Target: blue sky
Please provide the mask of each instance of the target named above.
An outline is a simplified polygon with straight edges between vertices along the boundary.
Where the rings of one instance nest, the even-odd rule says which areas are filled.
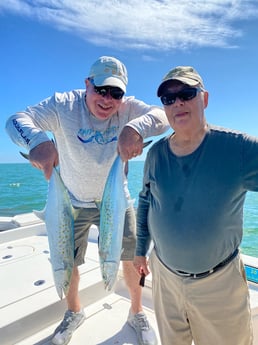
[[[190,65],[196,68],[203,77],[206,88],[210,94],[209,105],[206,111],[207,122],[244,131],[258,136],[258,102],[257,89],[258,67],[258,2],[249,0],[206,0],[193,1],[187,0],[126,0],[86,0],[9,0],[0,2],[0,33],[1,51],[0,74],[1,87],[0,98],[0,116],[1,120],[0,135],[0,162],[24,162],[18,153],[20,148],[13,144],[5,132],[5,121],[10,115],[51,95],[56,91],[62,92],[77,88],[84,88],[84,79],[88,74],[91,65],[100,55],[112,55],[124,62],[128,69],[129,79],[127,95],[134,95],[148,103],[161,105],[156,95],[156,89],[165,73],[170,69],[178,65]]]

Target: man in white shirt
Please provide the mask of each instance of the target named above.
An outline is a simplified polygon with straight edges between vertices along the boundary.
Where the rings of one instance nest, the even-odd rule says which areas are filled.
[[[50,178],[53,167],[59,165],[62,179],[69,192],[72,204],[76,210],[75,215],[75,264],[72,275],[70,288],[66,297],[68,309],[65,314],[64,319],[55,331],[52,343],[58,345],[66,344],[70,341],[73,331],[84,321],[85,317],[78,294],[79,282],[79,275],[78,266],[84,263],[89,229],[92,224],[99,225],[99,211],[95,204],[95,200],[101,200],[107,174],[118,151],[124,162],[142,153],[143,139],[147,137],[161,134],[169,128],[165,114],[162,109],[156,106],[150,106],[132,97],[124,97],[128,80],[126,68],[119,60],[112,57],[102,56],[93,64],[85,81],[86,90],[74,90],[63,93],[57,93],[34,106],[28,107],[25,111],[16,113],[8,119],[6,128],[11,138],[15,143],[28,149],[31,164],[43,171],[46,179]],[[136,330],[139,344],[144,345],[154,345],[158,343],[154,332],[142,310],[141,297],[141,288],[139,284],[139,277],[134,268],[132,263],[135,247],[135,216],[133,208],[126,213],[123,252],[122,256],[124,276],[131,298],[131,306],[127,322]],[[50,139],[45,132],[50,132],[54,135],[56,146]]]

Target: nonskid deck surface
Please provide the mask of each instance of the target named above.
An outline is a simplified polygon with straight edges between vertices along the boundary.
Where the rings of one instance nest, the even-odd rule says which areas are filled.
[[[39,223],[11,230],[0,232],[0,269],[1,283],[0,306],[0,345],[43,345],[51,344],[51,335],[63,317],[67,305],[64,300],[60,301],[54,285],[49,257],[49,250],[47,238],[43,224]],[[120,269],[118,281],[113,292],[106,292],[101,278],[97,245],[97,229],[93,227],[91,232],[84,265],[80,266],[81,279],[80,284],[80,297],[86,316],[86,321],[75,332],[69,344],[74,345],[106,345],[137,344],[135,332],[126,322],[130,306],[130,301]],[[143,289],[143,306],[148,318],[158,335],[157,326],[152,304],[151,289],[151,275],[146,281],[146,285]],[[254,345],[258,345],[258,285],[250,283],[249,287],[252,311],[255,329],[255,340]],[[249,265],[257,265],[257,260],[246,256]]]
[[[137,344],[136,334],[132,328],[126,323],[129,307],[130,309],[130,301],[124,294],[124,287],[120,285],[120,291],[111,294],[84,308],[87,317],[85,322],[75,332],[69,344],[74,345],[86,344],[91,345],[102,345]],[[37,334],[22,341],[17,343],[17,345],[51,345],[51,335],[58,324],[57,322]],[[155,317],[153,312],[150,308],[146,307],[144,309],[153,327],[157,330]]]
[[[63,317],[67,305],[64,300],[60,301],[57,295],[53,280],[51,268],[49,261],[49,251],[47,237],[41,230],[34,231],[30,226],[25,229],[11,230],[12,234],[0,234],[0,265],[1,283],[0,306],[0,345],[51,344],[50,340],[52,333]],[[74,334],[70,343],[78,345],[83,344],[137,344],[135,332],[126,322],[130,306],[130,300],[120,270],[118,281],[113,292],[106,292],[100,274],[96,232],[93,228],[88,246],[84,265],[80,266],[81,279],[80,284],[80,295],[87,319],[83,324]],[[151,323],[158,334],[155,317],[152,307],[150,281],[147,281],[143,293],[144,309]],[[19,232],[16,237],[14,232],[19,230],[24,232],[23,237]]]

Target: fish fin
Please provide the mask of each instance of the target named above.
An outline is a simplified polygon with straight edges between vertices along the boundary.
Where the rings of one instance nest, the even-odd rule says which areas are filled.
[[[61,301],[63,298],[63,288],[61,287],[56,286],[56,290],[58,295]]]
[[[45,209],[41,210],[43,211],[33,210],[33,212],[37,217],[43,221],[45,221]]]
[[[20,151],[19,153],[20,153],[22,157],[28,160],[29,160],[29,154],[25,153]]]
[[[95,203],[97,208],[98,208],[99,211],[101,207],[101,200],[94,200]]]
[[[143,143],[143,148],[147,147],[148,145],[152,143],[153,140],[149,140],[149,141]]]
[[[73,218],[73,220],[78,213],[77,209],[72,205],[71,206],[71,210]]]

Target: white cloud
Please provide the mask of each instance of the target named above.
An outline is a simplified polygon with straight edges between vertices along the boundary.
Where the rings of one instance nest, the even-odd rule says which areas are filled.
[[[120,49],[156,50],[163,51],[174,49],[186,49],[190,47],[231,47],[235,45],[235,39],[243,34],[240,27],[241,21],[258,18],[258,3],[254,0],[181,0],[126,0],[36,0],[10,0],[0,2],[0,12],[16,14],[44,22],[61,30],[69,31],[98,46],[113,47]]]

